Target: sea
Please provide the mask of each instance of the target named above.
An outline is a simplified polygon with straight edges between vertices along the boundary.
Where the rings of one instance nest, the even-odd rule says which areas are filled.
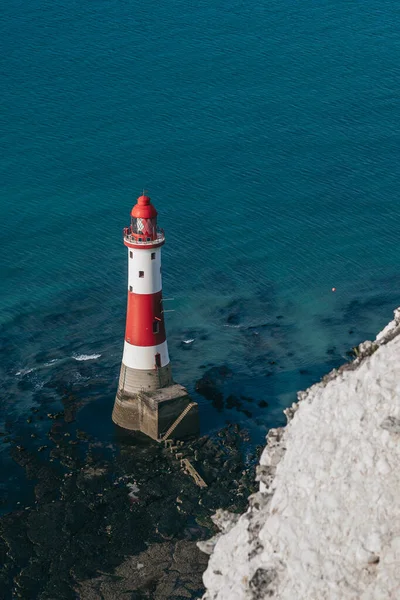
[[[34,408],[60,409],[57,380],[79,397],[78,426],[104,443],[113,439],[112,411],[123,348],[127,287],[127,252],[121,236],[137,197],[146,189],[159,213],[159,224],[165,231],[166,243],[162,251],[166,325],[174,378],[187,387],[200,406],[201,434],[212,435],[230,422],[249,430],[250,444],[263,444],[269,428],[285,424],[283,410],[296,400],[296,394],[348,359],[348,350],[366,339],[373,339],[400,303],[400,101],[400,5],[392,0],[303,0],[198,0],[191,2],[180,0],[3,0],[0,17],[0,206],[1,212],[0,287],[0,430],[14,432],[25,425]],[[0,445],[1,470],[0,509],[5,514],[24,502],[25,472],[10,458],[8,440]],[[235,393],[250,410],[216,406],[196,392],[196,382],[212,367],[229,367],[229,377],[222,383],[225,396]]]

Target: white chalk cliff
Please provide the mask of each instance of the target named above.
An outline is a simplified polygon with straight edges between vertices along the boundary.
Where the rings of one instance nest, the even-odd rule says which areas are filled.
[[[306,391],[298,393],[298,403],[285,411],[288,421],[287,427],[270,430],[258,470],[259,492],[250,497],[248,511],[240,517],[221,511],[214,517],[222,532],[209,542],[198,543],[202,550],[211,552],[209,564],[203,578],[207,590],[203,600],[255,600],[267,598],[278,600],[399,600],[400,594],[400,309],[396,309],[394,320],[372,341],[359,345],[356,360],[330,373]]]

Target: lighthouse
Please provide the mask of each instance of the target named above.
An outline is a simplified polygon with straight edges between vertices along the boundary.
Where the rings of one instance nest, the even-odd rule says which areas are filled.
[[[122,362],[117,393],[112,416],[113,422],[124,429],[141,431],[153,439],[160,441],[171,438],[181,438],[197,434],[199,430],[198,411],[197,403],[191,401],[187,391],[183,386],[173,381],[166,334],[162,293],[161,249],[165,242],[164,231],[157,226],[157,211],[148,196],[141,195],[131,212],[131,225],[123,230],[123,239],[128,252],[128,281],[126,326]]]

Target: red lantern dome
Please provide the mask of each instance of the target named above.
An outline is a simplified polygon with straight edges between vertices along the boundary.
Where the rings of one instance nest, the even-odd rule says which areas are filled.
[[[133,208],[131,212],[131,216],[135,218],[150,219],[157,217],[157,212],[155,208],[151,203],[150,197],[143,195],[137,198],[137,204]]]

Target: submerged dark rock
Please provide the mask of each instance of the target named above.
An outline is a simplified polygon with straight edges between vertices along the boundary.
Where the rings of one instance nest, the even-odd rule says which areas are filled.
[[[244,315],[244,309],[245,303],[242,299],[237,299],[230,302],[223,308],[219,309],[219,313],[223,316],[226,324],[233,326],[237,326],[240,322]]]
[[[218,410],[221,411],[224,405],[222,387],[227,378],[231,377],[233,373],[229,367],[224,365],[217,367],[213,367],[206,371],[202,377],[196,382],[196,391],[207,399],[212,401],[213,406]]]
[[[249,418],[253,415],[252,414],[249,410],[243,408],[243,405],[240,399],[236,396],[232,394],[226,398],[226,407],[227,409],[231,409],[235,408],[237,411],[242,413]]]
[[[242,403],[240,399],[236,396],[232,394],[226,398],[226,407],[229,409],[235,408],[239,411],[242,406]]]
[[[229,314],[226,320],[227,323],[233,325],[239,324],[240,318],[238,313],[233,313]]]
[[[242,394],[241,394],[240,398],[246,401],[246,402],[250,402],[250,403],[254,402],[254,399],[248,396],[246,396]]]

